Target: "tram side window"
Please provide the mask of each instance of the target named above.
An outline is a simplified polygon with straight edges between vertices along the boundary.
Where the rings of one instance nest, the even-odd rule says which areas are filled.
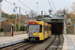
[[[42,32],[42,25],[40,25],[39,33],[40,32]]]
[[[49,32],[50,28],[48,25],[48,30]]]
[[[48,31],[48,26],[46,26],[46,31]]]

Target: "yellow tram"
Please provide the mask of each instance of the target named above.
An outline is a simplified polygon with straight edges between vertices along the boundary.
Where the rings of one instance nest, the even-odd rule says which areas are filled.
[[[42,21],[29,21],[28,24],[28,32],[29,40],[32,41],[36,41],[43,40],[51,36],[51,25],[46,23]]]

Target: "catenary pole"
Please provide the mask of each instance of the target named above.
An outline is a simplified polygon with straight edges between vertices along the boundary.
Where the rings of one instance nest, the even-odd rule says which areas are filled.
[[[20,23],[21,11],[21,7],[19,7],[19,32],[20,30]]]
[[[0,0],[0,20],[1,18],[2,6],[1,8],[2,4],[1,6],[3,0]],[[0,29],[1,27],[1,20],[0,22]]]
[[[15,31],[16,33],[16,29],[17,19],[17,7],[15,7],[16,11],[16,15],[15,24]]]

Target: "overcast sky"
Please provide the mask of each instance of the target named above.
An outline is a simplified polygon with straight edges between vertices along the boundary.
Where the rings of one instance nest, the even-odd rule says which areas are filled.
[[[36,2],[38,2],[38,14],[41,14],[42,9],[45,13],[49,14],[48,13],[49,8],[50,10],[50,6],[47,0],[20,0],[29,7],[37,12],[37,6]],[[71,8],[73,2],[75,2],[75,0],[53,0],[54,2],[54,3],[56,10],[67,8],[65,9],[69,9],[69,11],[72,11]],[[3,0],[2,5],[2,10],[7,13],[10,14],[14,13],[13,10],[14,6],[8,3],[4,0]],[[31,10],[29,9],[23,5],[17,0],[6,0],[12,3],[16,3],[16,5],[21,7],[29,12]],[[20,11],[22,12],[20,13],[25,14],[25,11],[23,10]],[[54,8],[52,2],[52,0],[48,0],[51,2],[52,7]],[[17,12],[18,14],[18,10],[17,8]],[[53,10],[54,10],[55,9],[53,9]]]

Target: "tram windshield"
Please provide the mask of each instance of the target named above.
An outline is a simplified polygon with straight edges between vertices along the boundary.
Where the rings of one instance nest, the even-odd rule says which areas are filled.
[[[42,25],[29,25],[29,32],[35,32],[33,33],[38,32],[42,32]]]

